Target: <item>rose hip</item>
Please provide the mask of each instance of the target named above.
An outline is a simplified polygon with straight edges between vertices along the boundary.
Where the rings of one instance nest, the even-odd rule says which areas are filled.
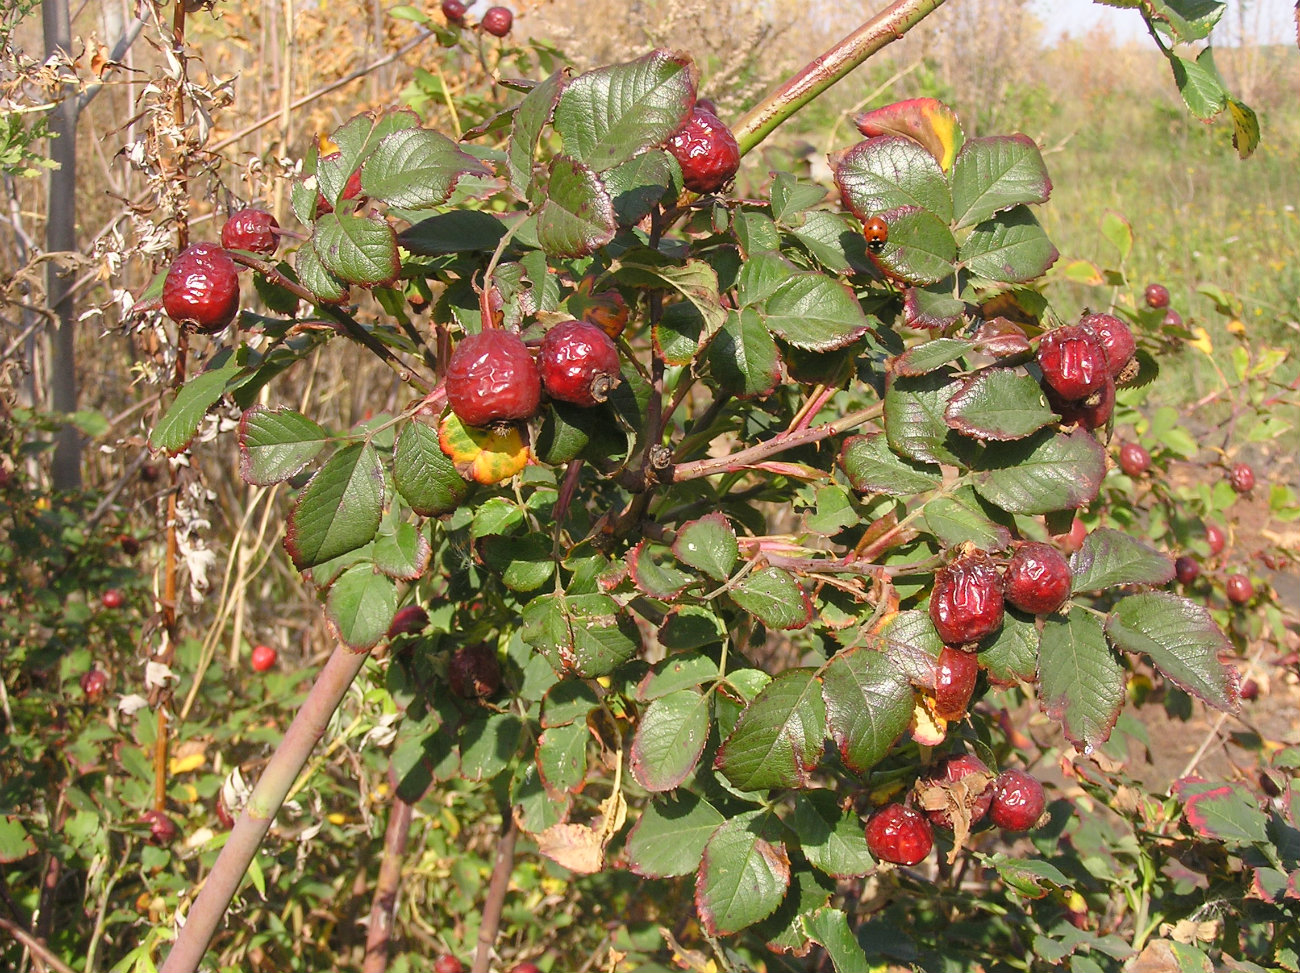
[[[977,549],[960,554],[937,572],[929,608],[930,616],[944,644],[961,646],[977,642],[1001,627],[1004,614],[1003,582],[988,554]]]
[[[1066,326],[1045,333],[1040,340],[1037,357],[1044,381],[1064,399],[1070,401],[1080,401],[1101,390],[1110,371],[1105,351],[1092,332],[1079,326]]]
[[[515,333],[493,328],[463,338],[450,356],[445,381],[447,400],[453,412],[467,425],[479,427],[496,423],[529,418],[536,413],[540,402],[541,382],[535,362],[523,340]]]
[[[1062,606],[1071,593],[1072,577],[1069,562],[1055,546],[1041,542],[1027,542],[1019,545],[1008,564],[1004,578],[1006,600],[1019,609],[1035,615],[1051,614]]]
[[[915,865],[924,859],[930,852],[933,846],[933,833],[929,822],[917,811],[896,802],[882,807],[872,814],[866,826],[865,833],[870,852],[876,859],[903,865]]]
[[[1028,773],[1018,770],[1007,770],[999,774],[993,785],[993,798],[989,815],[994,824],[1008,831],[1021,832],[1030,830],[1041,817],[1045,807],[1045,796],[1041,783]]]

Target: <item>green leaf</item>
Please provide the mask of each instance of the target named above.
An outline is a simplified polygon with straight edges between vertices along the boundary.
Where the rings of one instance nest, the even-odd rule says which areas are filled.
[[[961,385],[950,400],[944,414],[948,425],[966,435],[985,440],[1005,441],[1023,439],[1057,419],[1037,381],[1018,370],[1003,368],[989,368],[981,371]]]
[[[398,580],[413,581],[421,577],[427,568],[431,557],[431,546],[427,538],[413,524],[399,523],[392,532],[379,534],[374,546],[375,567],[390,577]]]
[[[421,220],[398,234],[400,245],[418,256],[434,256],[466,252],[492,253],[508,228],[502,219],[493,214],[475,210],[455,210]]]
[[[1188,43],[1207,38],[1227,9],[1227,4],[1218,0],[1151,0],[1150,8],[1152,18],[1167,25],[1179,42]]]
[[[326,603],[326,616],[342,642],[356,651],[371,648],[385,637],[397,611],[397,591],[394,581],[386,575],[376,572],[372,564],[362,563],[348,568],[334,582],[330,588]]]
[[[488,498],[474,510],[471,522],[471,538],[476,541],[484,537],[509,533],[524,521],[524,510],[515,499],[502,496]]]
[[[529,834],[540,834],[550,826],[567,822],[572,799],[568,794],[553,796],[546,790],[535,762],[522,760],[517,762],[511,779],[510,798],[513,813],[517,815],[522,829]]]
[[[520,103],[513,116],[511,134],[507,150],[507,169],[512,190],[521,199],[527,199],[532,185],[534,159],[541,132],[551,119],[565,82],[565,72],[561,68],[531,89]]]
[[[537,747],[537,763],[546,791],[556,795],[577,792],[582,788],[587,772],[587,747],[591,734],[585,722],[578,721],[545,730],[539,739]]]
[[[860,973],[871,968],[871,964],[853,932],[847,916],[842,910],[827,907],[818,910],[811,915],[801,916],[800,920],[807,936],[825,949],[837,973]]]
[[[332,207],[338,207],[347,184],[352,175],[367,159],[383,139],[396,132],[419,127],[419,119],[411,110],[395,110],[377,114],[366,112],[352,117],[332,132],[329,139],[338,146],[338,152],[319,157],[315,171],[319,192]]]
[[[361,184],[363,192],[392,206],[410,209],[429,209],[447,202],[461,175],[492,177],[492,170],[469,154],[460,150],[452,140],[437,132],[421,128],[410,128],[389,134],[380,142],[362,170]]]
[[[600,441],[602,433],[614,431],[610,427],[615,426],[608,409],[601,407],[589,408],[559,401],[552,401],[551,406],[544,414],[534,445],[534,453],[545,464],[556,466],[567,463],[583,454],[590,444]]]
[[[886,211],[883,215],[889,226],[889,238],[878,258],[879,263],[892,274],[914,285],[930,285],[945,281],[954,273],[958,252],[957,242],[947,222],[929,211],[912,206]]]
[[[629,551],[626,559],[630,576],[639,590],[653,598],[664,600],[673,599],[687,587],[698,580],[696,575],[683,571],[676,567],[671,550],[663,545],[654,544],[647,540],[639,543]]]
[[[1088,534],[1081,548],[1071,556],[1072,593],[1096,591],[1121,585],[1137,584],[1158,586],[1166,584],[1174,578],[1174,564],[1170,557],[1124,532],[1110,528],[1096,528]]]
[[[685,689],[690,689],[707,682],[712,683],[717,681],[720,675],[717,661],[704,654],[690,653],[680,653],[663,660],[638,684],[636,698],[642,701],[652,700]]]
[[[1168,55],[1176,84],[1185,103],[1194,116],[1204,121],[1212,120],[1228,105],[1228,92],[1214,62],[1212,47],[1207,46],[1200,53],[1194,62],[1172,53]]]
[[[1021,205],[977,226],[962,244],[957,259],[973,275],[993,281],[1006,282],[1021,282],[1033,280],[1043,275],[1059,257],[1059,253],[1029,209]]]
[[[806,212],[802,225],[790,232],[816,259],[826,269],[837,274],[846,274],[867,271],[871,264],[865,245],[865,239],[860,229],[846,216],[821,210]]]
[[[955,227],[972,226],[1016,205],[1047,202],[1053,187],[1038,147],[1027,135],[1016,134],[1009,136],[975,138],[967,140],[956,157],[951,173],[951,181]]]
[[[1081,608],[1074,608],[1067,619],[1055,614],[1044,619],[1038,661],[1039,694],[1042,707],[1049,717],[1061,723],[1067,738],[1089,753],[1108,739],[1124,701],[1124,668],[1113,655],[1100,625],[1094,617]]]
[[[581,680],[564,680],[554,684],[546,691],[542,704],[541,725],[545,728],[567,725],[576,721],[584,722],[589,714],[600,705],[600,700],[591,685]]]
[[[1055,888],[1073,889],[1073,884],[1067,876],[1051,863],[1040,859],[1014,859],[1000,853],[991,857],[989,862],[997,871],[1002,880],[1012,889],[1021,895],[1035,899],[1042,898]]]
[[[732,732],[722,744],[715,765],[737,789],[748,791],[787,787],[806,787],[821,756],[826,724],[826,711],[816,670],[807,668],[785,670],[767,684],[743,711]]]
[[[1238,707],[1237,671],[1219,660],[1220,654],[1232,652],[1231,645],[1205,607],[1167,592],[1148,592],[1127,597],[1116,603],[1106,622],[1106,634],[1117,647],[1126,651],[1145,653],[1164,675],[1183,689],[1197,696],[1213,708],[1230,711]]]
[[[428,517],[446,514],[456,509],[464,501],[470,485],[457,472],[451,460],[441,451],[437,429],[418,418],[404,424],[395,444],[393,460],[393,479],[397,490],[417,514]]]
[[[503,584],[513,592],[536,592],[554,576],[556,569],[552,542],[549,536],[537,532],[520,537],[492,536],[484,539],[481,547],[484,564],[491,570],[499,573]]]
[[[768,629],[783,630],[797,630],[806,627],[811,620],[813,608],[811,598],[790,573],[778,567],[770,566],[753,572],[737,583],[730,591],[731,598],[738,606],[757,617]]]
[[[906,675],[889,655],[874,647],[858,646],[840,653],[831,661],[824,674],[822,692],[825,703],[830,737],[834,740],[844,764],[856,773],[865,773],[885,756],[899,737],[906,731],[913,712],[914,692]]]
[[[848,492],[838,485],[833,484],[818,488],[816,495],[816,510],[807,515],[804,523],[806,530],[826,536],[832,536],[849,527],[858,524],[860,519]]]
[[[952,441],[960,437],[948,426],[945,416],[948,403],[960,385],[948,368],[942,368],[914,378],[898,375],[888,374],[884,404],[884,424],[889,445],[898,454],[920,463],[963,465],[953,452]]]
[[[668,650],[688,650],[721,643],[725,635],[724,627],[717,615],[705,608],[689,605],[678,605],[671,610],[662,623],[657,634],[658,642]]]
[[[638,782],[652,793],[675,789],[690,775],[698,763],[709,734],[710,698],[693,689],[682,689],[654,699],[640,716],[633,739],[629,762],[631,772]]]
[[[672,184],[676,163],[666,151],[656,149],[647,152],[603,172],[602,178],[612,198],[618,223],[622,226],[633,226],[649,215],[669,191]]]
[[[670,799],[652,801],[646,807],[627,838],[627,856],[630,868],[635,874],[650,878],[667,878],[690,874],[698,869],[708,840],[725,820],[724,816],[705,800],[690,792],[682,791]]]
[[[768,329],[795,347],[818,351],[836,350],[850,344],[866,332],[870,324],[850,287],[821,273],[805,272],[790,275],[765,302],[763,316]]]
[[[1004,550],[1010,543],[1011,537],[1007,528],[990,520],[973,496],[964,494],[936,497],[925,504],[924,515],[926,526],[945,548],[953,549],[969,542],[979,549],[991,552]]]
[[[298,569],[305,570],[360,547],[373,539],[380,523],[384,498],[384,478],[377,453],[369,443],[353,443],[336,452],[309,481],[289,515],[285,540],[285,546]]]
[[[974,350],[975,343],[963,340],[950,338],[940,338],[919,344],[893,359],[891,363],[893,372],[901,376],[915,377],[931,373],[944,366],[960,359]]]
[[[233,363],[206,371],[192,378],[180,389],[149,436],[150,448],[175,455],[188,447],[208,410],[228,391],[235,389],[253,377],[253,373]]]
[[[339,304],[346,300],[348,293],[348,286],[329,270],[325,266],[311,239],[297,249],[295,256],[295,271],[300,282],[316,299],[319,303],[330,304]]]
[[[664,142],[680,128],[691,111],[695,89],[694,66],[688,56],[658,49],[634,61],[597,68],[570,81],[560,97],[554,116],[554,125],[561,137],[565,152],[597,171],[606,170]]]
[[[790,881],[789,859],[783,843],[773,843],[762,835],[757,814],[746,814],[727,821],[714,831],[705,847],[697,878],[695,898],[698,913],[710,936],[732,935],[775,912],[785,895]]]
[[[953,278],[948,278],[931,285],[908,287],[904,293],[904,321],[909,327],[933,330],[944,330],[962,321],[967,309],[966,302],[952,294]],[[922,374],[925,372],[912,370],[905,364],[898,372],[904,375]],[[912,350],[924,353],[928,345],[920,345]]]
[[[11,864],[36,853],[37,849],[34,841],[17,817],[10,815],[0,816],[0,864]]]
[[[915,140],[899,136],[882,136],[859,143],[846,153],[836,169],[834,178],[847,205],[862,222],[883,212],[904,207],[915,207],[930,213],[936,221],[946,226],[952,220],[953,205],[947,179],[935,158]],[[891,220],[889,236],[893,237],[894,227]]]
[[[1040,639],[1040,634],[1033,620],[1019,617],[1015,610],[1008,610],[1004,616],[1003,624],[990,644],[982,646],[978,654],[981,667],[986,671],[991,682],[1000,685],[1013,685],[1020,681],[1033,682],[1037,673]]]
[[[868,435],[846,437],[840,455],[840,463],[854,490],[861,493],[895,496],[911,496],[937,489],[942,483],[941,471],[937,466],[917,464],[901,458],[891,451],[884,435],[876,433]]]
[[[1248,844],[1264,844],[1267,840],[1267,818],[1261,810],[1254,796],[1239,784],[1198,785],[1193,794],[1181,780],[1175,786],[1178,796],[1184,800],[1184,815],[1188,824],[1195,832],[1203,837],[1233,845]]]
[[[321,215],[313,226],[311,244],[325,270],[342,281],[366,285],[389,284],[396,280],[400,268],[395,232],[389,224],[377,216],[362,216],[337,212]]]
[[[580,257],[590,253],[612,240],[617,228],[611,196],[595,171],[578,161],[566,156],[556,156],[551,162],[547,194],[537,217],[537,236],[540,247],[550,256]]]
[[[727,311],[721,301],[717,272],[706,261],[692,258],[679,265],[655,251],[642,249],[625,254],[620,260],[614,275],[619,282],[635,287],[672,289],[696,307],[705,323],[700,338],[701,344],[708,341],[716,330],[726,321]]]
[[[759,314],[751,307],[738,311],[729,311],[723,325],[714,336],[708,351],[709,372],[722,390],[741,398],[765,397],[773,391],[781,378],[781,365],[779,353],[775,342]]]
[[[461,759],[461,776],[470,781],[494,779],[509,767],[519,746],[523,730],[522,721],[513,713],[494,713],[472,719],[462,725],[459,736]]]
[[[789,172],[777,172],[770,191],[771,209],[775,221],[789,227],[797,226],[801,221],[801,217],[806,211],[819,204],[827,198],[827,190],[824,186],[814,183],[800,181]]]
[[[735,532],[721,512],[714,512],[702,518],[683,524],[679,530],[672,549],[679,561],[718,580],[727,580],[739,555],[739,548]]]
[[[737,278],[737,299],[742,306],[761,305],[780,289],[799,269],[777,251],[759,251],[750,254],[741,266]]]
[[[1027,439],[989,449],[983,456],[983,470],[975,475],[974,488],[986,500],[1011,513],[1036,514],[1082,507],[1097,497],[1105,470],[1105,451],[1087,431],[1077,429],[1068,434],[1045,431]]]
[[[779,253],[781,244],[780,230],[774,221],[765,213],[746,208],[737,212],[732,219],[732,229],[740,246],[741,254],[747,261],[758,259],[765,255],[775,255]]]
[[[1112,211],[1107,211],[1102,218],[1100,227],[1102,235],[1117,249],[1120,263],[1126,261],[1132,249],[1133,243],[1133,234],[1131,224],[1121,215]]]
[[[827,790],[814,790],[795,794],[792,824],[800,839],[800,848],[813,866],[831,877],[852,878],[863,876],[874,866],[875,862],[868,849],[862,822],[855,810],[843,810],[835,793]]]
[[[328,440],[328,436],[322,427],[297,411],[285,408],[269,409],[259,405],[245,411],[241,417],[238,432],[241,477],[249,484],[268,486],[294,476],[317,456]]]
[[[542,653],[558,674],[594,678],[610,674],[634,655],[640,648],[639,638],[635,625],[614,599],[603,594],[567,595],[559,592],[535,597],[524,607],[522,637],[525,643]]]

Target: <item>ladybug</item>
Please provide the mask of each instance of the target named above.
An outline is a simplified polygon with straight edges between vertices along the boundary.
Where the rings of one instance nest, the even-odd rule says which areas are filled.
[[[883,249],[888,239],[889,228],[885,220],[878,216],[873,216],[866,222],[864,231],[867,249],[875,254],[879,254]]]

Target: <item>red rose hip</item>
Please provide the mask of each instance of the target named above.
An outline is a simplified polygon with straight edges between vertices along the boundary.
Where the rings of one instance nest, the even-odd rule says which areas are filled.
[[[260,673],[268,671],[275,665],[278,658],[278,652],[274,647],[267,645],[256,645],[251,652],[250,664],[253,670]]]
[[[494,649],[485,643],[459,647],[451,656],[448,667],[448,679],[452,692],[464,699],[483,699],[493,696],[500,689],[501,675],[500,664]]]
[[[930,852],[933,846],[933,834],[930,824],[922,814],[901,804],[894,803],[883,806],[871,815],[866,826],[865,833],[869,850],[876,859],[902,865],[915,865],[924,859]]]
[[[238,312],[240,299],[237,266],[224,250],[211,244],[199,243],[186,248],[173,262],[163,283],[163,306],[168,316],[181,325],[206,334],[218,333],[234,320]]]
[[[1178,557],[1175,561],[1175,574],[1178,581],[1185,586],[1193,583],[1200,575],[1200,566],[1195,558],[1185,555]]]
[[[1236,463],[1231,468],[1228,475],[1230,485],[1237,494],[1244,494],[1249,492],[1255,487],[1255,475],[1252,467],[1245,463]]]
[[[101,603],[105,609],[115,610],[122,607],[125,602],[125,597],[119,589],[113,588],[103,592],[101,596]]]
[[[592,323],[570,320],[555,326],[544,337],[539,351],[538,364],[544,388],[552,398],[582,406],[589,407],[605,401],[610,390],[619,383],[620,363],[617,346],[602,328]]]
[[[1101,389],[1084,400],[1074,401],[1064,399],[1049,386],[1044,389],[1049,405],[1061,418],[1061,425],[1077,425],[1088,430],[1101,428],[1111,419],[1115,405],[1116,387],[1114,379],[1108,375]]]
[[[1151,458],[1147,450],[1138,443],[1126,442],[1121,445],[1119,451],[1119,466],[1124,473],[1131,477],[1138,477],[1150,470]]]
[[[1131,330],[1125,322],[1111,314],[1095,313],[1083,316],[1079,322],[1079,326],[1090,332],[1105,352],[1110,373],[1113,378],[1118,378],[1123,372],[1136,353],[1136,343]]]
[[[494,328],[463,338],[449,358],[445,383],[447,399],[452,411],[467,425],[475,427],[529,418],[535,414],[540,403],[541,383],[536,365],[526,345],[517,334]]]
[[[1039,542],[1026,542],[1018,547],[1008,563],[1004,579],[1006,600],[1016,608],[1035,615],[1041,615],[1053,613],[1064,604],[1071,592],[1072,576],[1069,563],[1060,550],[1051,544]]]
[[[1044,382],[1065,400],[1080,401],[1103,389],[1110,371],[1106,353],[1092,332],[1077,325],[1059,328],[1045,333],[1040,340],[1037,356]]]
[[[274,254],[279,245],[279,222],[268,212],[254,208],[246,208],[233,213],[223,226],[221,233],[223,247],[253,252],[262,256],[270,256]]]
[[[89,702],[96,702],[104,696],[109,684],[109,676],[103,669],[92,668],[81,676],[79,682],[80,687]]]
[[[667,148],[680,165],[685,187],[692,192],[701,193],[715,192],[733,178],[739,166],[740,154],[737,141],[725,124],[716,116],[696,105],[688,119],[668,143]]]
[[[1252,599],[1254,595],[1253,584],[1245,574],[1235,573],[1228,576],[1225,582],[1225,592],[1229,601],[1239,605],[1244,604]]]
[[[461,0],[442,0],[441,9],[444,16],[448,22],[459,25],[462,24],[467,10],[467,5]]]
[[[957,646],[975,643],[1000,628],[1004,614],[1003,583],[990,557],[984,551],[972,550],[959,555],[937,572],[929,608],[930,616],[944,644]]]
[[[1222,528],[1215,524],[1208,522],[1205,526],[1205,536],[1212,556],[1216,556],[1222,552],[1226,545],[1226,535]]]
[[[482,17],[481,25],[486,32],[500,38],[507,36],[511,32],[513,21],[513,14],[510,9],[500,6],[494,6],[487,10]]]
[[[969,754],[959,754],[945,758],[925,781],[932,786],[943,786],[951,792],[952,786],[974,774],[982,775],[986,785],[977,791],[968,787],[965,805],[969,814],[972,827],[986,817],[993,799],[992,777],[986,765],[976,756]],[[950,830],[954,827],[949,808],[927,810],[928,819],[935,825]]]
[[[1019,770],[1007,770],[998,775],[992,786],[993,797],[989,815],[994,824],[1008,831],[1021,832],[1030,830],[1042,816],[1045,806],[1045,796],[1041,783],[1030,774]]]
[[[434,973],[465,973],[465,968],[462,962],[456,957],[449,954],[445,954],[437,958],[434,964]]]
[[[975,686],[979,670],[978,660],[974,653],[966,652],[945,645],[941,651],[936,667],[935,700],[935,715],[945,720],[956,721],[963,718]]]
[[[149,843],[158,846],[167,846],[173,843],[179,836],[180,830],[173,820],[163,812],[155,809],[149,809],[141,817],[141,822],[148,825],[150,832]]]
[[[1157,283],[1151,283],[1145,288],[1144,295],[1145,301],[1148,307],[1155,309],[1164,308],[1168,306],[1170,302],[1170,294],[1168,290],[1164,285]]]

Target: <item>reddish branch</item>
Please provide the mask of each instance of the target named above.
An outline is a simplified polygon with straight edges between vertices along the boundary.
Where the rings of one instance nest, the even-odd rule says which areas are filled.
[[[388,966],[389,950],[397,899],[400,887],[401,869],[407,847],[413,815],[413,806],[396,795],[389,817],[384,840],[384,851],[377,880],[369,918],[363,973],[384,973]]]
[[[488,973],[492,949],[496,939],[505,898],[513,869],[515,845],[518,834],[518,826],[511,814],[511,810],[508,806],[504,811],[508,822],[499,843],[478,933],[476,953],[470,973]]]

